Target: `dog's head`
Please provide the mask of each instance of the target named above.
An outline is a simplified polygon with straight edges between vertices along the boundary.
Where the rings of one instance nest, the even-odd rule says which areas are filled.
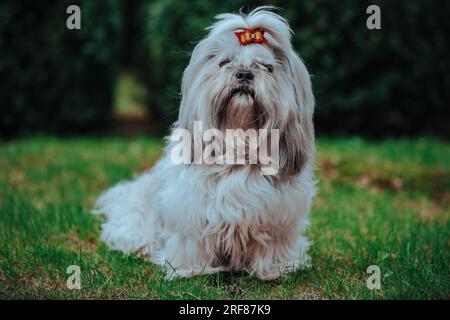
[[[208,36],[198,43],[194,50],[189,64],[184,73],[182,84],[182,99],[178,123],[178,127],[192,130],[194,121],[202,121],[204,128],[216,128],[222,130],[230,128],[255,129],[280,129],[280,168],[283,174],[293,175],[299,172],[313,151],[313,130],[312,119],[314,102],[309,75],[304,65],[293,49],[291,43],[291,30],[286,20],[271,11],[266,7],[260,7],[247,14],[221,14],[217,16],[217,22],[209,28]]]

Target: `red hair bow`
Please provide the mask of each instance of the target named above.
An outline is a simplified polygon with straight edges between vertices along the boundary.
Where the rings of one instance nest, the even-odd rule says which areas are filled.
[[[246,29],[242,31],[235,32],[235,34],[238,38],[241,45],[246,45],[252,43],[265,43],[268,41],[264,37],[265,30],[258,28],[254,29]]]

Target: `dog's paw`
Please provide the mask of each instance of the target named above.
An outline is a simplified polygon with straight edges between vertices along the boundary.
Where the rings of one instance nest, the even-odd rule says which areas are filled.
[[[311,267],[310,261],[309,257],[307,259],[300,261],[298,259],[294,261],[271,265],[263,265],[259,264],[255,265],[250,273],[256,275],[257,278],[264,281],[273,281],[277,280],[281,277],[285,277],[290,273],[307,268]]]
[[[261,280],[264,281],[275,281],[279,279],[282,274],[283,273],[277,272],[275,273],[255,273],[256,277]]]

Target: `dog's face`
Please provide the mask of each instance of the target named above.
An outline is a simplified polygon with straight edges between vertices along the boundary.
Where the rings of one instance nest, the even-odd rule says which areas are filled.
[[[211,94],[216,97],[211,105],[212,123],[222,129],[231,128],[235,129],[240,128],[244,129],[253,128],[257,129],[267,127],[269,119],[275,120],[278,107],[276,101],[282,101],[280,94],[286,86],[280,85],[283,81],[283,73],[281,63],[269,47],[261,45],[248,45],[244,46],[235,44],[226,48],[220,53],[210,57],[202,72],[210,82]]]
[[[280,129],[280,167],[285,174],[292,175],[300,171],[308,156],[313,150],[313,133],[312,118],[314,102],[309,76],[305,66],[293,50],[290,42],[291,32],[287,23],[283,18],[269,11],[257,10],[247,15],[225,14],[217,16],[218,20],[211,28],[209,35],[198,44],[193,52],[190,63],[184,73],[182,88],[183,99],[181,105],[178,126],[192,131],[193,121],[202,121],[204,128],[229,129]],[[235,32],[243,29],[264,30],[265,43],[256,43],[242,44]]]

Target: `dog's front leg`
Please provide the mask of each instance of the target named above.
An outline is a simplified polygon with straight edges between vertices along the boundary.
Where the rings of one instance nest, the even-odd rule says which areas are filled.
[[[249,272],[256,275],[260,280],[270,281],[278,279],[281,276],[299,269],[310,267],[310,258],[307,252],[309,246],[309,242],[306,237],[296,236],[293,240],[287,241],[277,241],[261,250],[262,254],[256,256],[250,269]]]
[[[200,239],[184,236],[177,234],[172,234],[168,240],[162,251],[158,254],[159,256],[157,263],[163,265],[165,270],[165,278],[169,280],[180,278],[184,278],[199,275],[212,274],[220,271],[220,267],[212,267],[212,259],[213,255],[208,252],[208,250]]]

